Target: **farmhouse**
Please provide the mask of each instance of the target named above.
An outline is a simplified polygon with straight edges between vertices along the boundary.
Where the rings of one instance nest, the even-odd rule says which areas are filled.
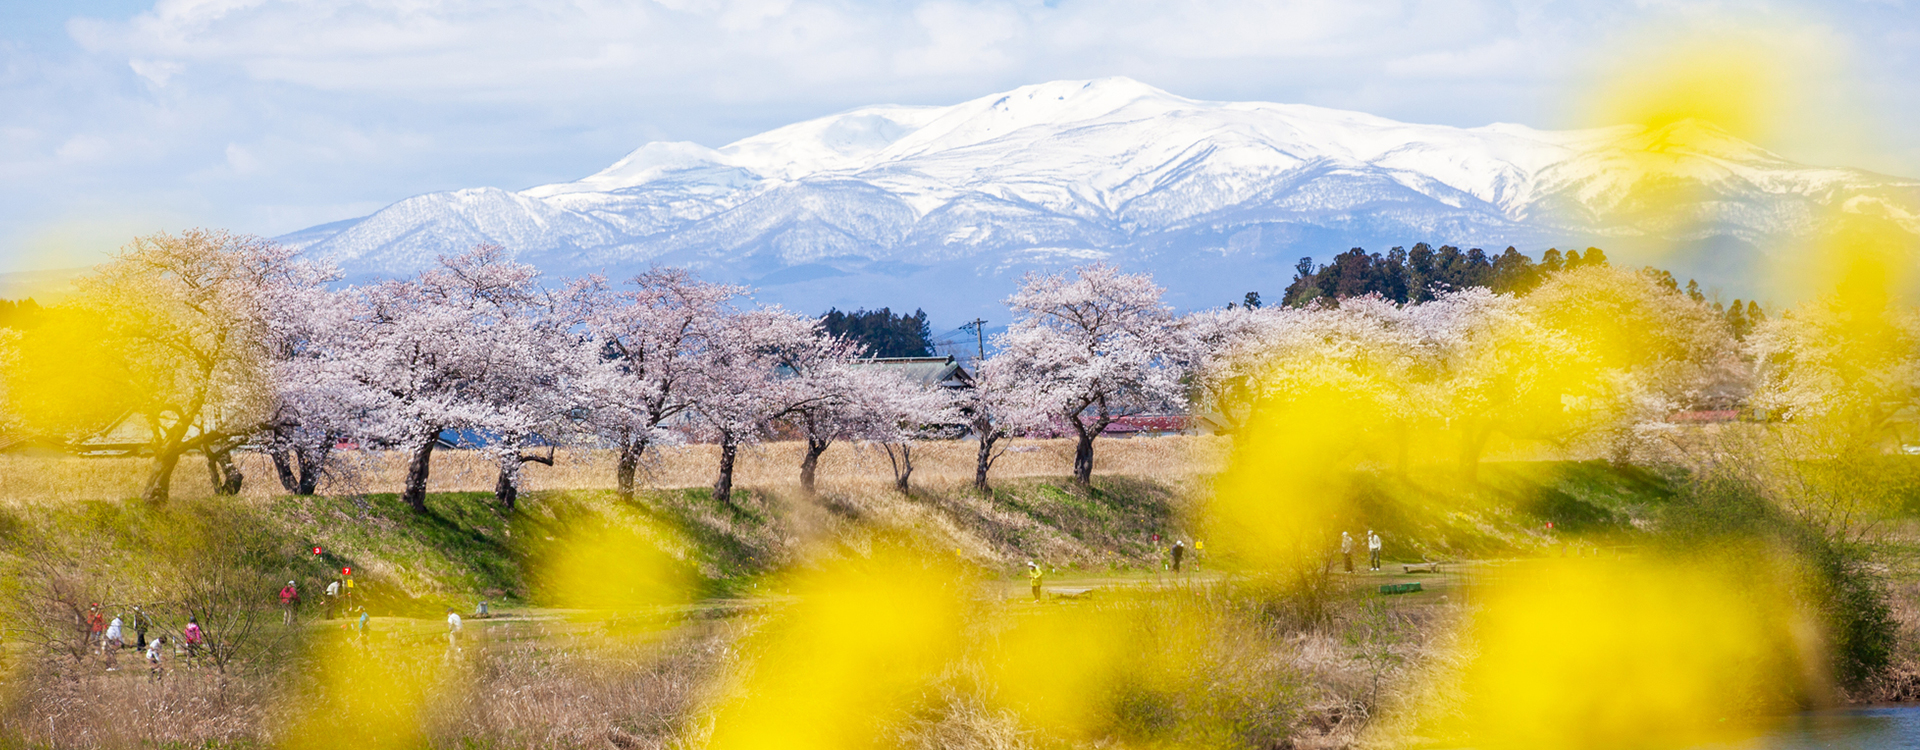
[[[950,390],[967,390],[973,388],[973,378],[952,355],[928,357],[881,357],[861,359],[854,362],[855,366],[872,367],[900,374],[910,381],[923,386],[935,386]]]

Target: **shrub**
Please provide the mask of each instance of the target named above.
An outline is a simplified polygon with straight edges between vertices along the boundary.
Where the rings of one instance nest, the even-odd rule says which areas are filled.
[[[1865,546],[1790,515],[1751,483],[1733,477],[1713,475],[1697,478],[1663,516],[1659,541],[1663,552],[1686,558],[1737,549],[1760,555],[1776,549],[1791,555],[1805,573],[1801,591],[1818,616],[1830,641],[1833,676],[1838,684],[1851,692],[1865,688],[1885,673],[1890,665],[1898,635],[1884,584],[1871,566]]]

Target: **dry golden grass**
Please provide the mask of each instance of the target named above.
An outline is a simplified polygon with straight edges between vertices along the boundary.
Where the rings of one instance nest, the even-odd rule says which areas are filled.
[[[175,669],[171,659],[164,680],[150,680],[145,661],[130,649],[119,659],[120,671],[105,674],[98,665],[80,674],[49,665],[11,680],[19,691],[0,718],[0,737],[32,746],[57,747],[150,747],[172,742],[192,745],[242,743],[258,737],[272,683],[265,679],[231,679],[206,670]]]
[[[443,660],[434,622],[381,619],[371,649],[413,659],[430,696],[417,725],[419,746],[439,748],[701,748],[712,728],[710,711],[729,684],[754,668],[745,639],[777,612],[754,610],[744,616],[690,619],[658,637],[622,642],[595,636],[591,626],[555,620],[470,621],[460,657]],[[1081,698],[1101,708],[1101,734],[1129,745],[1178,741],[1180,746],[1268,748],[1289,737],[1300,748],[1350,747],[1369,721],[1371,676],[1359,653],[1382,645],[1351,637],[1351,617],[1310,632],[1292,632],[1263,616],[1258,599],[1238,596],[1230,587],[1202,585],[1049,606],[1139,618],[1142,662],[1123,671],[1128,677]],[[329,702],[323,692],[340,688],[319,677],[330,654],[318,647],[288,668],[243,670],[227,677],[172,661],[165,679],[150,682],[137,658],[122,657],[123,673],[101,674],[98,660],[83,666],[44,664],[42,670],[9,680],[19,692],[0,717],[0,736],[37,746],[97,748],[285,744],[291,731],[314,731],[292,717]],[[981,660],[994,651],[992,633],[1034,605],[987,600],[973,613],[969,631],[983,636],[914,700],[906,715],[873,715],[891,747],[952,750],[1070,747],[1000,703]],[[1424,658],[1427,642],[1419,636],[1385,645],[1412,663]],[[329,644],[324,625],[307,633],[310,647]],[[1172,648],[1178,657],[1150,654]]]
[[[0,503],[15,504],[54,500],[122,499],[139,495],[150,461],[142,458],[91,458],[0,455]],[[1227,459],[1228,439],[1214,436],[1173,436],[1157,438],[1103,439],[1096,446],[1096,473],[1128,475],[1173,484],[1220,470]],[[523,490],[604,489],[613,487],[615,455],[609,450],[559,450],[553,467],[530,463],[525,467]],[[661,489],[710,485],[718,466],[718,448],[712,444],[655,448],[645,462],[645,483]],[[736,486],[748,489],[797,486],[803,443],[784,441],[743,447],[736,466]],[[327,494],[399,492],[407,459],[402,452],[368,452],[348,453],[345,475],[321,486]],[[840,442],[823,454],[819,474],[823,485],[891,483],[893,475],[886,453],[877,445]],[[977,444],[969,441],[930,441],[914,444],[915,485],[940,487],[972,481]],[[992,478],[1070,475],[1074,443],[1069,440],[1019,440],[994,466]],[[428,492],[492,491],[498,467],[484,451],[438,451],[434,456]],[[246,477],[242,495],[261,498],[284,494],[268,457],[246,452],[236,460]],[[174,476],[174,496],[197,497],[212,493],[204,464],[196,455],[183,459]]]

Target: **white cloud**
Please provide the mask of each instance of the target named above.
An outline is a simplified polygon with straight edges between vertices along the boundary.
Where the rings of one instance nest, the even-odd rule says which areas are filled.
[[[1827,20],[1859,50],[1862,90],[1883,107],[1887,164],[1857,164],[1895,173],[1920,173],[1920,90],[1913,87],[1920,22],[1909,10],[1874,3],[1822,9],[1805,0],[1734,4],[1711,0],[1588,3],[1563,0],[506,0],[164,0],[134,17],[71,20],[65,27],[74,49],[22,46],[0,25],[0,247],[44,217],[118,206],[251,232],[279,233],[422,192],[485,185],[515,188],[585,176],[649,140],[691,140],[711,146],[805,118],[879,102],[945,104],[1045,80],[1124,75],[1194,98],[1290,101],[1361,110],[1405,120],[1472,126],[1497,121],[1563,126],[1566,90],[1581,85],[1583,66],[1634,30],[1744,12]]]
[[[155,85],[164,87],[172,77],[184,71],[186,65],[176,61],[136,59],[129,60],[129,67],[137,74]]]
[[[1313,59],[1366,65],[1413,51],[1526,40],[1511,38],[1513,9],[1496,0],[1313,0],[1253,1],[1067,0],[1052,6],[1028,0],[913,0],[897,3],[838,0],[663,0],[656,2],[501,3],[488,0],[291,0],[275,3],[171,0],[128,21],[75,23],[72,34],[97,53],[235,66],[256,80],[283,82],[320,89],[450,97],[478,95],[545,100],[582,95],[616,79],[691,93],[712,87],[757,89],[764,95],[806,85],[896,90],[918,79],[994,75],[993,86],[1056,77],[1049,69],[1122,61],[1174,70],[1189,62]]]

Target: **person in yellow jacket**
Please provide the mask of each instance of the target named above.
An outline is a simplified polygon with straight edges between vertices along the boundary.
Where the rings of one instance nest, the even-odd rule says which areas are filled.
[[[1030,560],[1028,564],[1027,574],[1029,578],[1033,598],[1037,602],[1042,600],[1042,587],[1044,574],[1041,568],[1035,562]]]

